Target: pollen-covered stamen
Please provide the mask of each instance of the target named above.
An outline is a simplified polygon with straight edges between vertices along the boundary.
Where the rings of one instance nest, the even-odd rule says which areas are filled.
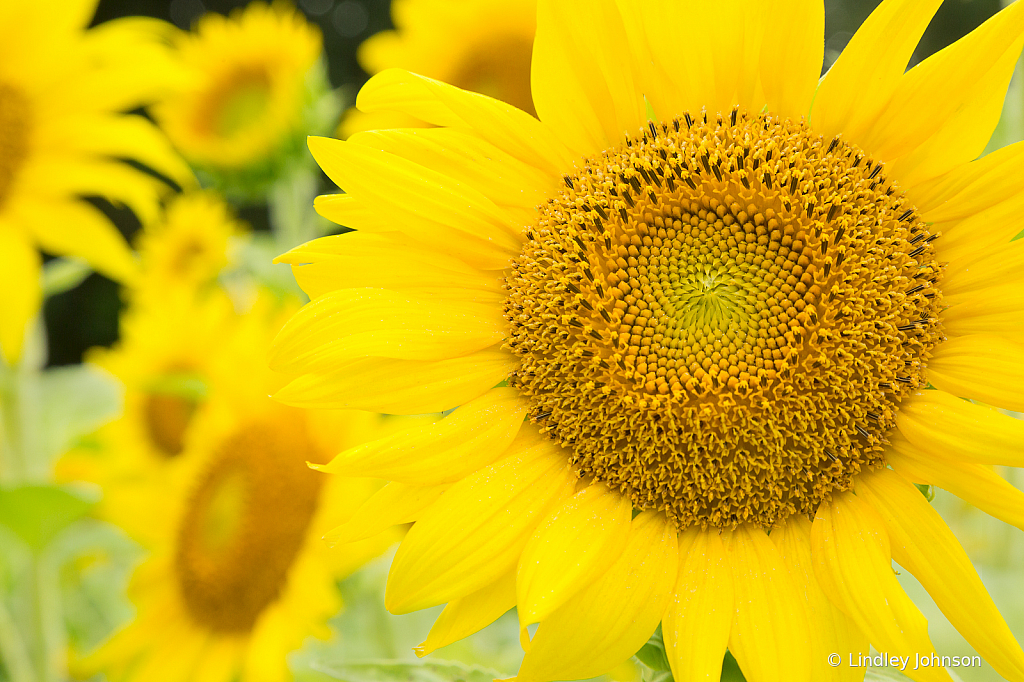
[[[854,473],[882,463],[881,446],[902,396],[918,385],[930,350],[941,338],[937,265],[927,229],[880,166],[848,143],[815,135],[802,123],[736,112],[710,121],[690,116],[651,129],[590,161],[546,207],[507,279],[510,346],[523,362],[513,382],[532,401],[531,413],[554,439],[570,449],[578,473],[609,483],[630,495],[639,509],[662,508],[680,524],[728,527],[747,520],[769,527],[792,513],[809,513],[833,490],[848,490]]]
[[[304,462],[320,460],[297,414],[288,419],[247,425],[225,441],[193,492],[180,525],[175,558],[175,573],[182,600],[195,621],[217,632],[244,633],[252,628],[261,612],[278,596],[287,579],[288,573],[305,540],[308,526],[316,510],[322,476],[308,469]]]
[[[2,206],[18,171],[28,153],[28,143],[30,131],[30,113],[28,103],[20,91],[6,84],[0,83],[0,206]]]

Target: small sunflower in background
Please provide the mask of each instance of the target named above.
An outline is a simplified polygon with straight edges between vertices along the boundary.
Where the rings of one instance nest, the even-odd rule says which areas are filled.
[[[290,680],[285,657],[311,636],[329,638],[326,621],[342,608],[335,582],[385,550],[400,536],[396,529],[332,553],[321,539],[326,531],[345,519],[380,486],[375,480],[328,479],[308,469],[307,462],[325,462],[338,451],[380,434],[382,417],[360,413],[303,411],[278,404],[266,397],[278,384],[262,363],[271,337],[296,306],[261,294],[250,312],[235,318],[233,329],[216,340],[219,381],[211,384],[202,408],[190,420],[185,441],[174,455],[161,448],[156,454],[172,458],[161,470],[137,465],[139,480],[129,481],[122,465],[119,478],[102,481],[105,495],[114,497],[105,515],[140,541],[152,554],[134,575],[128,592],[138,611],[135,619],[77,665],[79,675],[103,671],[110,680]],[[131,486],[134,494],[117,488]]]
[[[535,113],[530,88],[530,65],[536,21],[536,0],[396,0],[390,5],[394,29],[375,34],[360,45],[358,58],[363,70],[372,75],[390,68],[401,68],[501,100],[530,113]],[[411,127],[430,125],[418,117],[404,113],[378,111],[371,114],[352,109],[346,115],[338,132],[344,137],[364,130],[387,127]]]
[[[933,652],[925,620],[893,575],[893,559],[916,577],[963,636],[1007,680],[1024,681],[1024,655],[958,542],[913,483],[958,479],[957,493],[1000,519],[1019,524],[1024,495],[991,472],[986,465],[1024,466],[1024,423],[983,404],[1019,411],[1021,403],[1024,241],[1017,240],[1023,143],[984,156],[1024,39],[1024,3],[1013,3],[967,36],[907,71],[907,63],[939,3],[881,2],[821,82],[824,16],[821,2],[709,3],[539,1],[531,91],[539,119],[500,101],[396,68],[374,76],[358,95],[359,110],[413,116],[438,128],[370,131],[342,141],[313,138],[309,146],[323,169],[346,193],[318,199],[320,213],[357,231],[312,242],[283,256],[313,300],[282,329],[272,352],[272,367],[296,377],[276,395],[286,404],[411,414],[456,409],[441,421],[344,452],[322,469],[346,476],[379,476],[406,487],[390,521],[416,520],[393,561],[384,603],[395,614],[448,603],[420,650],[424,654],[485,626],[516,605],[526,654],[516,679],[525,682],[589,678],[607,672],[639,650],[659,624],[676,682],[718,679],[727,647],[750,682],[862,679],[864,668],[827,665],[828,653],[876,650],[912,657]],[[939,666],[905,671],[914,680],[950,680]]]
[[[328,87],[321,57],[322,39],[319,29],[288,4],[277,2],[269,5],[256,1],[226,17],[209,13],[199,19],[193,32],[180,34],[174,45],[185,75],[182,87],[170,94],[153,108],[155,118],[181,153],[216,186],[232,195],[257,198],[297,155],[306,155],[301,142],[310,130],[329,130],[337,119],[338,108]]]
[[[153,488],[161,488],[165,473],[188,447],[197,415],[201,413],[212,386],[217,382],[219,344],[238,327],[238,317],[229,298],[218,290],[198,299],[171,296],[162,306],[131,306],[122,316],[120,342],[112,349],[94,349],[85,360],[109,372],[125,387],[122,415],[93,434],[59,461],[55,476],[64,481],[85,480],[101,485],[105,494],[99,506],[99,515],[115,519],[131,535],[148,525],[148,518],[118,513],[117,509],[147,501]]]
[[[223,341],[237,331],[241,320],[230,297],[217,286],[217,278],[228,264],[232,238],[244,234],[244,227],[232,217],[226,204],[213,192],[195,192],[174,197],[160,221],[142,228],[136,241],[141,269],[125,294],[128,304],[120,318],[120,340],[113,349],[92,349],[86,361],[109,372],[125,387],[123,414],[62,459],[57,473],[62,480],[88,480],[106,489],[100,513],[115,516],[129,533],[147,522],[146,518],[112,511],[147,499],[153,486],[162,486],[164,472],[190,443],[192,426],[214,384],[234,380],[234,374],[217,375],[224,368]]]
[[[177,197],[168,204],[163,220],[140,233],[136,245],[141,261],[141,275],[128,294],[133,300],[146,299],[145,305],[166,302],[166,297],[179,295],[192,297],[214,286],[221,272],[233,264],[234,240],[246,234],[248,228],[234,218],[228,205],[215,192],[191,192]]]
[[[95,1],[72,4],[57,11],[45,5],[7,1],[0,3],[0,270],[5,292],[0,299],[0,351],[8,364],[19,358],[27,323],[37,314],[42,300],[40,251],[82,259],[99,272],[118,281],[128,282],[138,273],[135,258],[117,229],[83,196],[96,196],[130,208],[145,224],[157,219],[160,199],[170,188],[153,176],[123,163],[123,158],[137,161],[182,185],[193,183],[192,174],[154,125],[141,116],[122,114],[161,97],[179,78],[166,44],[174,29],[164,22],[136,17],[117,20],[86,30],[95,8]]]

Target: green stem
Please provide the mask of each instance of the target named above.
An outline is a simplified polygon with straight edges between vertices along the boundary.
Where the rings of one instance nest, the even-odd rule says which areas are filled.
[[[41,682],[59,682],[67,678],[66,641],[58,573],[48,552],[44,551],[33,557],[33,578],[39,635],[40,662],[39,667]]]
[[[269,194],[270,221],[279,250],[283,252],[317,237],[319,219],[313,208],[313,202],[318,190],[318,175],[315,170],[304,164],[294,166],[274,184]]]
[[[23,639],[5,603],[0,599],[0,656],[11,682],[36,682],[36,678],[28,651]]]

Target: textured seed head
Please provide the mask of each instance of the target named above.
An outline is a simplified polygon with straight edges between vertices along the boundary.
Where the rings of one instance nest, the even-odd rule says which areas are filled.
[[[768,528],[793,513],[810,513],[834,490],[847,490],[856,472],[882,464],[882,444],[902,397],[921,384],[924,363],[942,334],[938,318],[942,298],[936,286],[941,273],[924,224],[880,166],[853,145],[815,135],[804,123],[736,111],[722,118],[686,117],[657,127],[589,161],[543,209],[508,277],[506,314],[511,326],[509,346],[523,363],[512,381],[531,402],[531,415],[553,439],[568,448],[579,475],[605,482],[629,495],[638,509],[664,509],[680,526],[731,527],[746,520]]]

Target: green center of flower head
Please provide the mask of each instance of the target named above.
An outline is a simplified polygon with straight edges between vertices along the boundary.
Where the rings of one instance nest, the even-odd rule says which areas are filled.
[[[0,206],[2,206],[14,181],[16,173],[28,154],[29,119],[30,115],[29,106],[24,96],[16,89],[0,82]]]
[[[323,477],[307,468],[305,461],[317,459],[317,454],[300,424],[254,424],[237,432],[224,442],[192,493],[181,522],[175,557],[175,574],[184,605],[197,622],[216,632],[250,632],[261,612],[278,597],[286,582],[289,571],[304,542],[308,527],[317,507],[318,494]]]
[[[202,113],[200,126],[204,131],[223,138],[229,138],[242,134],[263,120],[269,107],[271,98],[271,88],[270,77],[265,70],[258,68],[238,69],[225,79],[209,93],[206,108]]]
[[[507,279],[510,346],[522,363],[512,381],[531,402],[531,417],[568,451],[579,475],[605,482],[630,496],[638,509],[662,509],[678,524],[729,528],[747,520],[768,528],[793,513],[811,513],[832,491],[849,489],[856,472],[883,464],[882,444],[903,396],[920,385],[930,350],[941,340],[939,276],[929,231],[882,168],[851,144],[815,135],[804,123],[733,111],[730,117],[686,117],[657,126],[590,160],[543,209]]]

